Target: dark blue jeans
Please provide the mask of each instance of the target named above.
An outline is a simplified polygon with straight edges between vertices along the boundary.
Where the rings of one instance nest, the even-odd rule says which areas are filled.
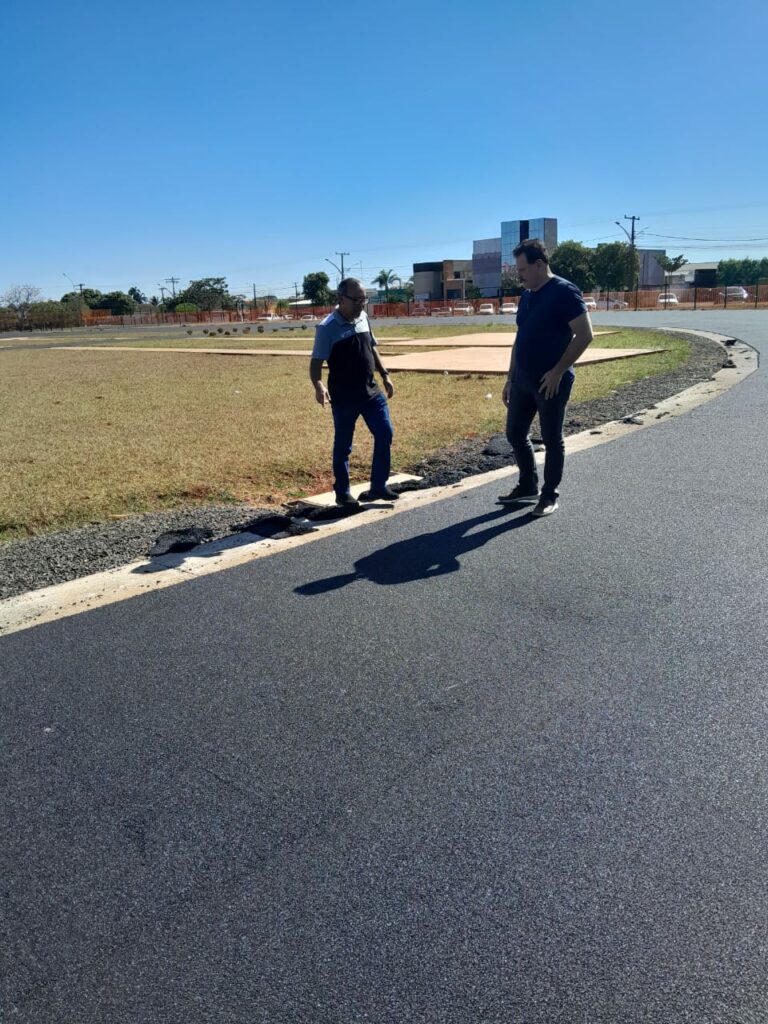
[[[386,398],[381,392],[373,397],[364,397],[356,401],[332,400],[332,410],[335,428],[333,455],[334,489],[337,495],[347,494],[350,488],[349,469],[349,457],[352,451],[354,430],[358,417],[362,416],[374,439],[370,484],[373,491],[380,491],[386,486],[390,471],[390,457],[393,429]]]
[[[538,488],[538,475],[533,448],[529,433],[534,417],[538,411],[542,438],[546,451],[545,457],[543,495],[556,499],[563,473],[565,450],[563,431],[564,416],[574,380],[573,373],[565,373],[561,379],[558,394],[547,400],[535,385],[528,386],[525,382],[513,381],[510,386],[506,431],[507,438],[513,449],[519,469],[519,483],[525,487]]]

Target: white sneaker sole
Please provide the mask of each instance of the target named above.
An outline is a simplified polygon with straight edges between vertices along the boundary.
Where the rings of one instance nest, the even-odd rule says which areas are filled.
[[[541,510],[536,509],[532,510],[531,514],[536,517],[544,517],[553,513],[557,510],[559,506],[557,502],[552,505],[550,505]]]

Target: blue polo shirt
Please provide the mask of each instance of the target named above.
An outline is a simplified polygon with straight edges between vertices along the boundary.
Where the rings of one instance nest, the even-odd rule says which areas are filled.
[[[515,358],[514,381],[523,387],[538,390],[541,377],[558,363],[572,340],[573,332],[568,324],[586,311],[581,291],[572,283],[558,276],[554,276],[537,291],[526,290],[521,297],[516,318],[517,326],[517,336],[515,344]],[[573,367],[569,367],[566,373],[573,376]]]
[[[375,381],[375,366],[373,350],[377,343],[370,326],[367,315],[364,311],[352,322],[348,321],[335,309],[316,328],[314,344],[311,358],[326,361],[329,369],[328,388],[332,401],[339,402],[364,400],[380,393]]]

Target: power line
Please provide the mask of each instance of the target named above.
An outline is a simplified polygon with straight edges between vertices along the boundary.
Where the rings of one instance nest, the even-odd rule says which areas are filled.
[[[737,238],[728,239],[704,238],[685,236],[677,236],[666,234],[657,234],[648,232],[649,237],[653,237],[681,241],[694,241],[724,243],[749,243],[764,242],[768,241],[768,236],[741,239]]]

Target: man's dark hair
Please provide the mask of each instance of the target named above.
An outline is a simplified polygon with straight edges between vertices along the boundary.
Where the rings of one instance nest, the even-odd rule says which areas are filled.
[[[337,290],[337,295],[345,297],[349,297],[348,285],[355,284],[362,288],[363,288],[362,282],[353,277],[346,277],[340,281]]]
[[[549,265],[549,254],[543,242],[539,239],[526,239],[521,242],[513,251],[514,258],[524,254],[527,264],[532,264],[541,259],[545,264]]]

